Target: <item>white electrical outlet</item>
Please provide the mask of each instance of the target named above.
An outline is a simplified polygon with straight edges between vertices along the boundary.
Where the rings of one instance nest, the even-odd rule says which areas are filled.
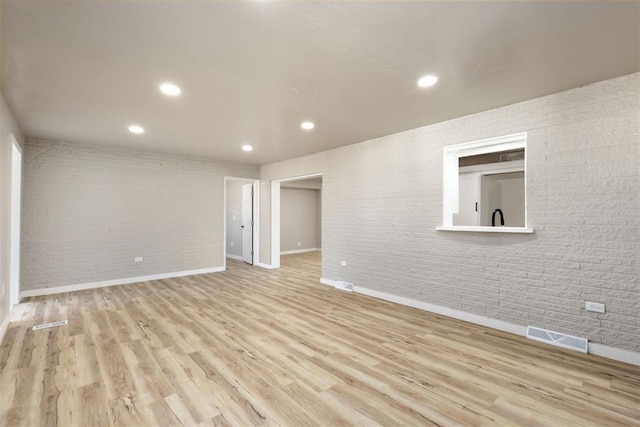
[[[347,266],[347,262],[346,260],[342,260],[341,262],[341,266],[345,267]]]
[[[601,313],[605,313],[605,304],[593,302],[586,302],[585,305],[586,310],[589,311]]]
[[[139,263],[139,262],[143,262],[143,257],[135,257],[134,260],[134,262]]]
[[[234,247],[234,242],[232,241],[230,241],[230,246],[233,247]]]
[[[298,242],[298,247],[302,246],[301,245],[301,242]]]

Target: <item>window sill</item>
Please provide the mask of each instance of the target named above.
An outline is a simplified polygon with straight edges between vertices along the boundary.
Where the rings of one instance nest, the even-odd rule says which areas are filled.
[[[483,226],[440,226],[435,228],[438,231],[472,232],[491,233],[511,233],[530,234],[535,232],[532,228],[522,227],[507,227],[501,226],[497,227]]]

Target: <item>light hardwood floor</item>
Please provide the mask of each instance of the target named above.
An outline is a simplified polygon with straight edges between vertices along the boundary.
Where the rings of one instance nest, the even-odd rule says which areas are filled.
[[[277,425],[282,426],[384,425],[389,426],[440,425],[554,425],[569,426],[640,425],[640,368],[539,344],[523,338],[355,294],[341,292],[319,284],[319,254],[311,253],[282,257],[282,269],[270,271],[229,260],[227,272],[135,284],[29,299],[21,305],[0,348],[0,425],[53,426]],[[32,332],[32,325],[69,318],[69,325]]]

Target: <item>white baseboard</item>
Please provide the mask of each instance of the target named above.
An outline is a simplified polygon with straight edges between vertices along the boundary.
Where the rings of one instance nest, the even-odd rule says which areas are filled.
[[[228,258],[230,258],[236,260],[243,261],[243,257],[239,255],[231,254],[227,253],[226,256]]]
[[[20,298],[36,296],[49,295],[91,289],[142,282],[171,278],[211,273],[224,271],[225,267],[215,267],[211,268],[174,272],[160,274],[110,280],[80,284],[48,288],[44,288],[24,291],[20,293]]]
[[[272,265],[264,263],[256,263],[255,265],[262,268],[269,269],[274,269],[274,267]]]
[[[320,281],[320,283],[328,286],[335,287],[337,281],[331,279],[321,278]]]
[[[303,253],[310,252],[321,251],[321,249],[319,248],[311,248],[307,249],[303,249],[286,251],[282,251],[281,250],[280,255],[286,255]]]
[[[354,292],[370,296],[403,305],[446,316],[510,333],[522,336],[526,336],[526,327],[508,322],[495,319],[428,303],[416,300],[366,288],[355,286]],[[588,353],[635,365],[640,366],[640,353],[632,351],[595,343],[588,343]],[[321,278],[319,283],[334,287],[337,281],[331,279]]]
[[[640,353],[596,343],[588,342],[588,353],[623,362],[635,365],[640,366]]]
[[[2,342],[6,333],[7,332],[10,321],[11,313],[8,313],[6,317],[0,326],[0,344],[2,344]]]
[[[397,296],[390,294],[357,286],[353,287],[355,292],[411,307],[457,319],[522,336],[526,336],[526,327],[508,322],[449,308],[428,303],[404,297]]]

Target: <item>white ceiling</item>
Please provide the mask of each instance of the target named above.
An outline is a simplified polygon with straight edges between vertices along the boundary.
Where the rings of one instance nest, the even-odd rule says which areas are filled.
[[[289,1],[159,2],[33,1],[3,1],[3,92],[26,136],[264,164],[329,149],[639,71],[640,2],[317,2]],[[183,96],[172,100],[158,93],[159,83],[172,80],[182,88]],[[416,87],[417,77],[432,73],[440,76],[440,83],[427,90]],[[133,122],[146,127],[142,137],[129,134],[126,127]],[[316,128],[308,133],[299,128],[301,120],[314,120]],[[249,142],[256,150],[244,154],[239,147]]]

